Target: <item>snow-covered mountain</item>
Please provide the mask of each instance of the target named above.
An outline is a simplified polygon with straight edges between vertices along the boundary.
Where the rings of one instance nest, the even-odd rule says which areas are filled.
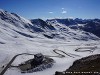
[[[78,24],[73,20],[74,19],[68,18],[66,19],[47,19],[47,22],[50,21],[48,22],[52,21],[53,22],[57,22],[67,26],[74,25]]]
[[[43,30],[34,26],[30,21],[14,13],[10,13],[6,11],[2,10],[0,10],[0,27],[1,33],[0,34],[3,36],[3,35],[7,37],[13,37],[11,36],[15,37],[19,37],[21,35],[27,37],[34,37],[30,34],[33,32],[42,32]],[[2,37],[3,38],[4,40],[4,37]]]
[[[97,36],[100,37],[100,32],[99,34],[100,30],[100,19],[78,19],[80,18],[72,19],[69,18],[65,19],[55,19],[47,20],[47,22],[55,23],[59,23],[69,27],[69,28],[77,30],[81,30],[92,33]]]
[[[91,20],[86,20],[86,22],[80,23],[78,24],[77,28],[78,28],[85,31],[92,33],[99,37],[100,37],[100,32],[99,34],[100,30],[100,19],[89,19]],[[83,25],[82,26],[82,24],[83,24]]]
[[[52,75],[56,72],[54,71],[62,71],[69,67],[73,62],[75,60],[85,56],[92,55],[89,51],[83,52],[85,53],[76,52],[75,49],[79,47],[84,47],[88,48],[89,45],[89,48],[93,48],[94,53],[93,54],[97,54],[100,53],[99,49],[100,45],[99,37],[91,33],[87,32],[83,30],[77,29],[72,29],[70,26],[80,25],[72,20],[67,20],[67,22],[65,22],[61,23],[56,20],[52,19],[54,20],[43,21],[42,19],[35,19],[29,20],[22,17],[14,13],[10,13],[1,9],[0,10],[0,73],[8,63],[16,54],[25,53],[33,53],[31,54],[42,53],[43,55],[58,56],[52,51],[55,49],[61,50],[65,52],[69,55],[73,56],[76,58],[70,57],[64,54],[65,56],[65,58],[58,58],[52,57],[56,63],[55,64],[52,68],[41,72],[35,72],[34,75]],[[23,62],[25,61],[33,58],[33,56],[22,55],[22,56],[17,57],[13,63],[10,65],[18,65]],[[4,75],[22,75],[22,74],[18,68],[14,68],[10,67],[9,68],[5,73]],[[33,75],[33,73],[28,73],[25,75]],[[68,23],[68,26],[67,24],[65,25],[64,23]],[[59,51],[58,53],[60,53]],[[61,54],[63,54],[62,52]],[[85,20],[84,21],[85,23]]]
[[[47,23],[41,19],[32,19],[34,20],[30,20],[32,24],[33,24],[37,27],[40,27],[38,28],[45,30],[43,31],[54,30],[56,29],[51,25]]]
[[[52,39],[54,38],[68,40],[68,39],[71,40],[69,39],[84,40],[96,40],[100,39],[96,36],[90,33],[80,30],[74,30],[69,28],[68,25],[76,25],[77,23],[73,21],[75,20],[71,19],[66,19],[68,20],[64,19],[61,20],[59,19],[51,21],[43,21],[42,19],[38,19],[28,20],[14,13],[10,13],[6,11],[2,10],[0,10],[0,29],[3,30],[3,31],[0,31],[4,34],[1,34],[4,35],[5,34],[7,36],[9,34],[10,35],[14,36],[18,37],[17,36],[21,35],[21,36],[33,38],[34,37],[33,32],[35,35],[35,33],[40,35],[44,35],[41,37],[46,37]],[[65,22],[66,26],[63,25]],[[6,34],[5,33],[4,32],[5,31],[8,34]],[[54,21],[55,23],[52,22]],[[12,36],[8,36],[10,37]]]
[[[59,33],[65,36],[73,39],[77,39],[77,40],[86,40],[86,39],[93,39],[94,37],[93,36],[95,36],[95,35],[93,35],[93,34],[77,28],[78,29],[70,28],[75,26],[76,27],[79,24],[72,19],[51,19],[51,20],[47,20],[46,22],[49,24],[53,25],[56,30],[59,31]],[[96,37],[97,37],[97,36]]]

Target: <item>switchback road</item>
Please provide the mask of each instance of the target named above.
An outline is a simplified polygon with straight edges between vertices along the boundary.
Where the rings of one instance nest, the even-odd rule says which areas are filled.
[[[55,49],[52,51],[58,55],[56,56],[45,55],[43,56],[52,57],[57,57],[62,58],[66,56],[73,57],[71,58],[80,57],[79,55],[74,54],[65,52],[61,50]],[[18,54],[13,57],[7,65],[5,68],[4,66],[4,68],[0,74],[0,75],[4,75],[4,74],[11,65],[16,58],[21,55],[34,55],[36,54],[24,53],[20,53],[22,54]],[[89,51],[91,51],[96,50],[94,49],[98,47],[84,47],[80,48],[82,47],[75,49],[75,51],[79,52],[83,52],[84,51],[84,52]],[[83,50],[84,49],[88,49],[90,50]],[[82,48],[82,51],[81,50]],[[62,53],[63,53],[63,54],[62,55]]]

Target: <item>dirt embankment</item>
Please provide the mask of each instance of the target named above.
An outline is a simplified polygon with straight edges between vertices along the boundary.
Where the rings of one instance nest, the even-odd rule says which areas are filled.
[[[100,54],[95,54],[97,55],[93,55],[86,57],[83,58],[75,61],[72,66],[68,67],[70,68],[66,70],[67,71],[61,72],[56,72],[55,75],[100,75]]]

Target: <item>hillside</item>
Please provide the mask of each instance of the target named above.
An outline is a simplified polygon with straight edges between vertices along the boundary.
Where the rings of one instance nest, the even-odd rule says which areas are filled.
[[[92,33],[97,36],[100,37],[100,32],[99,34],[100,30],[100,19],[81,19],[77,18],[73,19],[68,18],[66,19],[55,19],[47,20],[47,22],[50,22],[54,24],[56,23],[63,24],[65,26],[67,26],[72,29],[77,30],[81,30]]]
[[[74,61],[73,65],[68,68],[65,72],[67,74],[65,74],[62,72],[58,72],[57,74],[57,71],[55,75],[100,75],[100,64],[99,66],[100,60],[100,54],[96,54],[98,55],[93,55],[86,57],[83,58],[78,60]]]
[[[46,56],[53,56],[50,58],[54,59],[55,62],[52,68],[47,69],[39,72],[27,73],[24,75],[52,75],[57,71],[63,71],[69,67],[70,66],[71,66],[74,61],[83,57],[84,57],[95,54],[99,54],[100,52],[100,38],[93,34],[94,33],[87,32],[83,30],[77,29],[73,29],[68,26],[58,22],[58,21],[55,20],[51,21],[45,21],[41,19],[33,19],[29,20],[24,18],[17,14],[8,12],[1,9],[0,10],[0,72],[2,72],[2,71],[13,57],[18,54],[25,53],[30,53],[34,54],[41,53]],[[18,56],[11,65],[17,66],[23,62],[30,59],[34,58],[34,56],[32,55],[20,55],[22,56]],[[9,67],[9,68],[5,73],[4,75],[22,75],[24,74],[20,72],[22,71],[18,68]],[[62,54],[63,58],[59,58],[59,55],[57,54]],[[55,48],[57,51],[57,53],[54,53]],[[78,47],[79,51],[79,52],[74,50],[77,50]],[[75,23],[70,23],[73,24],[77,24]],[[80,49],[81,48],[83,49]],[[56,57],[53,57],[54,56]]]

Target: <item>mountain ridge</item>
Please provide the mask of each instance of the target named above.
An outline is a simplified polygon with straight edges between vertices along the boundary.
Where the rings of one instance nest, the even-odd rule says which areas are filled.
[[[76,18],[74,19],[70,19],[66,18],[68,19],[53,19],[47,20],[47,22],[56,23],[57,22],[66,26],[67,26],[72,29],[77,29],[81,30],[92,33],[97,36],[100,37],[100,32],[99,34],[100,30],[100,19],[80,19]]]
[[[47,37],[45,38],[53,39],[57,39],[70,40],[74,39],[75,40],[99,40],[99,38],[91,33],[85,32],[87,31],[79,30],[75,30],[69,27],[70,25],[74,24],[76,24],[73,22],[75,21],[71,19],[71,20],[69,19],[63,23],[62,24],[57,21],[53,23],[50,21],[45,21],[41,19],[36,19],[28,20],[20,16],[15,13],[10,13],[7,11],[1,10],[0,13],[0,25],[1,29],[0,27],[1,31],[2,29],[8,31],[7,33],[9,34],[6,34],[4,34],[9,36],[11,33],[11,35],[18,34],[15,36],[21,36],[19,35],[26,37],[33,37],[35,33],[36,34],[40,34],[38,35],[41,36],[44,38]],[[69,26],[66,25],[64,25],[64,23],[68,23],[69,25]],[[9,31],[10,29],[11,32],[9,33]],[[65,20],[67,19],[64,19],[61,21]],[[70,23],[71,22],[73,23]]]

